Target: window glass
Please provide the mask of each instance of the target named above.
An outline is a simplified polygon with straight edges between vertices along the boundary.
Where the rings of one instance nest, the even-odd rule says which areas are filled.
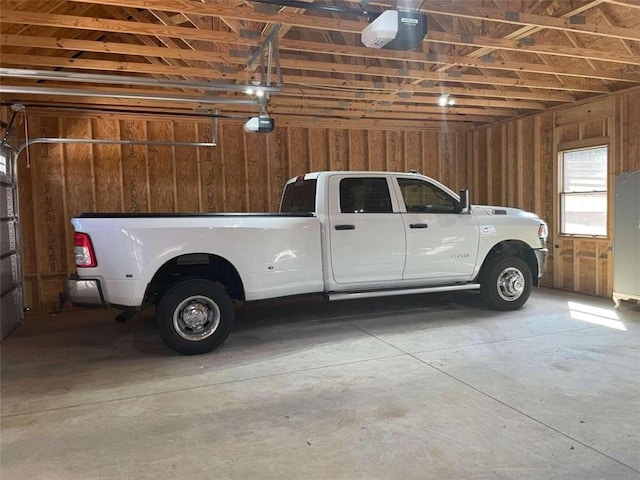
[[[283,213],[309,213],[315,211],[316,185],[316,179],[311,180],[301,180],[287,185],[283,197],[280,211]]]
[[[564,169],[564,192],[580,192],[603,191],[607,190],[607,147],[598,147],[596,148],[576,150],[563,152]]]
[[[404,200],[407,212],[412,213],[418,212],[425,213],[455,213],[457,210],[457,202],[450,195],[433,185],[418,179],[406,179],[400,178],[398,181]]]
[[[386,178],[345,178],[340,181],[340,211],[343,213],[392,213],[392,207],[390,195]]]
[[[560,234],[576,235],[607,236],[607,205],[608,201],[607,184],[607,173],[608,149],[606,145],[597,147],[571,150],[560,152],[560,173],[561,177],[560,208],[561,212],[560,227]]]

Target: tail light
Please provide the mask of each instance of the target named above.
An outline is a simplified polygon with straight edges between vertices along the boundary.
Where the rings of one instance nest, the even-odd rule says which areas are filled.
[[[77,267],[90,268],[98,266],[91,240],[88,234],[84,233],[76,232],[74,236],[74,246],[75,262]]]

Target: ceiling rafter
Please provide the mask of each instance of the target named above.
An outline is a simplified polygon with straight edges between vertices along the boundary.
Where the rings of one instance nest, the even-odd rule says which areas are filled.
[[[600,13],[607,24],[611,26],[615,24],[614,23],[610,15],[606,9],[606,5],[602,5],[596,10]],[[630,55],[634,55],[638,54],[633,50],[629,41],[624,40],[620,39],[619,42]],[[640,10],[640,1],[638,7]]]
[[[282,50],[331,54],[338,58],[345,56],[361,59],[363,55],[370,54],[371,58],[413,62],[417,64],[452,64],[485,68],[491,70],[528,72],[558,76],[580,77],[584,76],[584,71],[576,68],[552,66],[514,61],[493,61],[448,55],[415,53],[409,52],[402,54],[387,50],[381,50],[370,53],[370,49],[365,48],[304,41],[281,40],[280,46]],[[139,39],[147,45],[134,48],[125,44],[113,42],[80,40],[20,35],[0,35],[0,39],[4,45],[28,45],[34,48],[40,48],[89,51],[98,53],[139,55],[169,59],[200,60],[215,63],[225,63],[226,55],[222,52],[207,52],[183,49],[175,45],[171,47],[159,47],[145,37]],[[640,83],[640,76],[621,73],[614,70],[599,69],[591,72],[591,78],[597,79]],[[238,59],[235,64],[241,63]]]
[[[246,62],[277,24],[283,88],[270,96],[268,112],[312,124],[314,114],[323,121],[374,126],[385,121],[417,125],[424,121],[447,122],[464,125],[490,122],[598,95],[604,95],[640,84],[640,11],[637,0],[488,0],[473,4],[443,0],[431,0],[421,5],[429,20],[429,34],[415,50],[407,51],[366,48],[359,41],[365,19],[310,8],[275,7],[244,0],[79,0],[66,2],[4,1],[0,19],[0,66],[68,72],[68,79],[90,72],[117,74],[164,81],[137,84],[138,96],[100,100],[94,87],[65,83],[50,75],[37,83],[35,77],[12,82],[25,88],[4,89],[21,95],[29,93],[29,85],[39,88],[40,95],[58,90],[61,94],[48,96],[55,104],[74,103],[69,86],[77,87],[79,104],[160,106],[166,94],[189,102],[166,102],[172,111],[202,108],[209,100],[206,93],[196,85],[204,80],[236,88],[227,98],[247,99],[241,86],[261,79]],[[357,11],[362,8],[360,0],[316,0]],[[367,10],[379,11],[392,7],[388,0],[368,0]],[[455,107],[439,107],[436,100],[443,93],[455,96]],[[236,105],[232,111],[255,115],[248,106]],[[165,81],[178,78],[188,81],[184,85]]]
[[[149,63],[156,64],[164,64],[176,67],[181,67],[186,64],[175,59],[164,56],[160,57],[149,55],[143,55]],[[112,11],[109,12],[115,19],[126,20],[129,16],[125,8],[121,10],[109,7]],[[157,44],[149,37],[141,35],[135,35],[135,40],[149,47],[157,47]],[[128,43],[133,46],[133,45],[137,45],[132,48],[144,48],[139,45],[134,43],[134,39],[128,39]],[[83,51],[93,51],[88,49],[76,49]],[[126,35],[120,34],[120,37],[128,38]],[[182,76],[179,78],[185,79],[188,77]]]
[[[230,32],[218,32],[193,28],[169,26],[139,22],[130,22],[98,18],[65,15],[43,14],[36,12],[21,12],[4,10],[0,22],[5,23],[15,23],[77,29],[96,30],[107,32],[126,33],[226,43],[250,47],[258,45],[262,39],[247,39]],[[428,42],[476,47],[484,47],[562,56],[636,65],[640,65],[640,59],[634,55],[623,55],[608,51],[600,51],[593,49],[582,49],[553,45],[546,45],[530,42],[500,38],[482,37],[474,35],[445,33],[431,31],[427,38]],[[356,22],[349,22],[358,26],[347,31],[343,28],[335,31],[353,33],[360,33],[363,24]],[[324,22],[324,27],[320,30],[331,30],[326,26],[331,22]]]
[[[360,91],[389,91],[409,94],[417,92],[428,94],[442,94],[443,88],[439,86],[427,86],[409,83],[401,84],[388,82],[358,81],[348,80],[326,77],[312,77],[307,75],[287,76],[287,86],[300,85],[304,87],[322,87],[338,89],[348,88]],[[447,87],[447,92],[453,95],[469,95],[484,98],[503,98],[533,100],[547,102],[570,102],[574,100],[570,93],[545,90],[510,89],[505,91],[497,91],[493,89],[477,87],[471,90],[466,87]]]
[[[507,12],[501,10],[475,6],[471,8],[459,3],[429,1],[420,8],[420,12],[519,25],[538,26],[545,28],[608,37],[640,41],[640,31],[634,29],[582,23],[581,19],[566,19],[513,11]],[[125,7],[135,7],[152,8],[179,13],[185,12],[200,15],[252,20],[267,23],[281,23],[289,25],[328,30],[351,32],[362,30],[362,23],[337,19],[327,23],[326,18],[281,12],[275,15],[255,12],[250,9],[197,3],[186,0],[98,0],[102,4]],[[368,3],[388,8],[389,4],[376,1]],[[95,3],[95,0],[73,0],[82,3]]]
[[[338,102],[342,100],[377,103],[382,107],[390,106],[393,102],[397,104],[405,104],[415,106],[422,104],[433,106],[433,100],[432,91],[417,91],[412,96],[406,95],[402,92],[394,93],[372,93],[356,92],[345,89],[333,89],[289,87],[284,87],[281,93],[277,98],[281,96],[295,98],[302,96],[306,99],[314,99],[329,102]],[[540,110],[544,108],[544,104],[540,102],[520,100],[511,100],[484,98],[473,98],[459,97],[456,105],[468,107],[490,107],[505,110]],[[50,80],[46,85],[51,88],[69,88],[69,82]],[[128,93],[144,93],[150,90],[140,87],[127,86],[124,91]],[[11,84],[21,87],[28,87],[33,85],[31,81],[16,79]],[[184,95],[185,89],[176,89],[172,87],[164,90],[166,94]],[[80,91],[94,89],[95,87],[85,84],[79,84],[74,87]],[[115,87],[101,87],[102,90],[120,91]]]
[[[592,93],[607,93],[608,89],[595,81],[584,79],[573,81],[566,80],[561,84],[553,80],[539,79],[527,80],[509,77],[483,75],[440,73],[423,70],[413,70],[388,67],[373,67],[314,61],[281,59],[281,67],[285,69],[332,73],[351,74],[379,77],[394,77],[406,80],[420,79],[424,81],[484,85],[498,85],[525,88],[533,88]],[[151,65],[137,62],[48,57],[41,57],[6,54],[2,56],[4,64],[24,66],[33,65],[44,67],[64,68],[161,74],[171,75],[176,73],[173,69],[162,65]],[[193,67],[182,67],[181,74],[207,78],[214,76],[236,80],[258,80],[257,75],[250,72],[237,73],[214,72],[210,69]],[[244,59],[227,58],[229,62],[244,64]]]
[[[527,25],[505,35],[503,38],[510,40],[518,40],[530,37],[534,34],[542,30],[542,27]],[[593,0],[585,4],[571,9],[565,13],[561,14],[559,18],[569,18],[582,13],[603,3],[606,0]],[[490,54],[496,51],[496,48],[484,47],[473,51],[465,56],[472,58],[479,58]],[[538,54],[541,61],[550,67],[550,69],[555,70],[553,63],[544,56]],[[509,53],[500,51],[499,56],[503,58],[509,59]],[[442,67],[437,71],[445,71],[454,66],[453,62],[452,64]],[[586,62],[596,70],[591,61],[592,60],[586,59]]]

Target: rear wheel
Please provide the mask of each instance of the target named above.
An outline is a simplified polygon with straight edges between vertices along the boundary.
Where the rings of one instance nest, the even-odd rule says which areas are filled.
[[[481,294],[485,302],[491,307],[500,310],[515,310],[521,308],[530,296],[532,285],[532,274],[527,264],[519,258],[511,256],[505,257],[498,256],[491,259],[485,267],[484,273],[481,280]]]
[[[168,346],[175,351],[182,354],[199,354],[211,351],[222,344],[229,334],[233,323],[235,311],[230,297],[220,285],[208,280],[198,279],[190,279],[179,282],[169,289],[162,297],[157,307],[156,314],[156,321],[161,337]]]

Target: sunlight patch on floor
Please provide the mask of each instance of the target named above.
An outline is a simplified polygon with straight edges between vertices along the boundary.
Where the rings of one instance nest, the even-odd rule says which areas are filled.
[[[615,329],[625,331],[627,330],[622,322],[618,320],[618,316],[616,312],[612,310],[587,305],[570,301],[568,304],[571,318],[574,319]]]

